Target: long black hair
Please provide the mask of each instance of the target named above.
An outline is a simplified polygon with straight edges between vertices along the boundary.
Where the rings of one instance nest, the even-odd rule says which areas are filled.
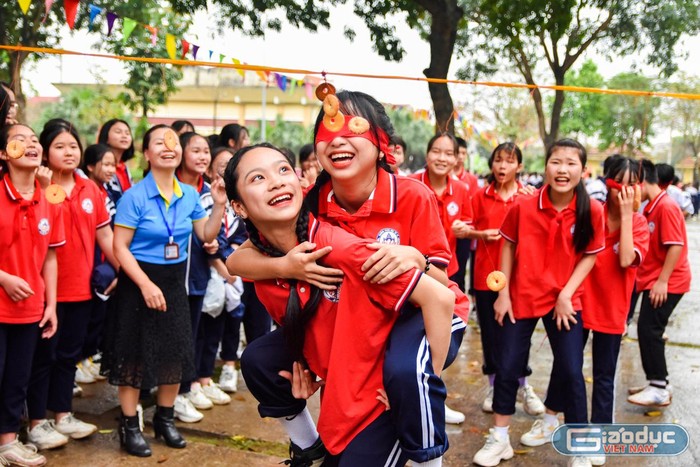
[[[496,156],[501,152],[505,152],[509,154],[515,154],[518,164],[522,164],[523,158],[522,151],[515,143],[511,142],[505,142],[499,144],[492,152],[488,160],[489,169],[492,169],[493,164]],[[487,183],[491,184],[495,181],[495,177],[491,171],[487,178]]]
[[[88,166],[93,165],[93,166],[102,161],[105,154],[109,152],[112,152],[112,148],[105,144],[98,143],[89,146],[85,149],[82,163],[80,168],[87,176],[89,173]]]
[[[238,145],[244,131],[248,134],[248,131],[246,127],[236,123],[232,123],[224,126],[222,129],[218,139],[218,146],[229,146],[229,140],[233,140],[234,144],[233,148]]]
[[[131,135],[131,139],[132,139],[130,147],[126,149],[123,153],[121,158],[121,162],[125,162],[133,158],[135,154],[134,137],[133,133],[128,123],[124,120],[115,118],[108,121],[102,126],[99,132],[98,137],[98,143],[108,144],[109,132],[112,127],[117,123],[122,123],[127,126]]]
[[[584,251],[594,234],[591,217],[590,198],[586,190],[582,177],[575,188],[576,200],[576,218],[575,229],[573,235],[575,250],[579,253]],[[587,153],[585,147],[580,143],[573,139],[566,138],[554,142],[548,149],[546,154],[545,165],[557,148],[571,148],[576,149],[583,168],[585,168],[587,163]]]
[[[630,172],[630,184],[635,184],[645,182],[645,175],[640,162],[634,159],[618,155],[609,164],[604,177],[610,179],[617,181],[617,178],[623,178],[626,172]]]
[[[76,141],[80,152],[80,161],[78,165],[79,167],[82,163],[83,149],[79,135],[73,124],[66,120],[62,119],[50,119],[45,125],[39,137],[40,143],[44,149],[43,157],[48,167],[49,149],[51,144],[61,133],[68,133],[72,135]]]
[[[340,110],[345,115],[353,115],[363,117],[370,123],[371,130],[374,134],[376,141],[380,141],[377,129],[380,128],[386,133],[390,141],[396,136],[395,131],[390,119],[381,103],[371,96],[362,92],[345,90],[338,93],[337,96],[340,102]],[[320,190],[323,185],[331,181],[330,175],[323,169],[316,179],[314,187],[306,194],[305,201],[309,208],[314,215],[318,215],[319,196]],[[324,116],[323,108],[321,108],[316,120],[314,128],[314,141],[316,141],[316,137]],[[384,170],[389,173],[393,173],[393,171],[384,158],[378,158],[377,168]]]
[[[296,288],[297,280],[289,280],[290,292],[283,321],[283,332],[288,346],[295,360],[304,360],[303,351],[305,336],[305,328],[315,314],[321,297],[321,290],[310,284],[310,300],[302,307]],[[229,200],[243,203],[237,185],[239,177],[238,166],[243,157],[250,151],[259,148],[266,148],[274,150],[286,157],[280,149],[268,143],[261,143],[239,149],[227,165],[224,175],[226,190]],[[244,219],[245,225],[252,243],[261,251],[271,257],[281,257],[285,254],[263,241],[257,228],[250,219]],[[308,240],[309,208],[303,203],[298,216],[295,231],[299,244]]]

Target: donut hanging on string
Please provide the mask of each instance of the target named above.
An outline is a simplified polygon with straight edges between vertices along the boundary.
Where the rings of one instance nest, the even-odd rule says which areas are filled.
[[[504,289],[507,283],[506,275],[501,271],[495,270],[488,274],[486,280],[487,286],[491,291],[498,292]]]
[[[173,130],[169,129],[165,132],[164,137],[164,143],[167,148],[171,150],[175,149],[179,143],[179,139],[177,135]]]
[[[45,196],[48,202],[52,204],[59,204],[63,202],[66,198],[66,193],[64,189],[59,185],[54,183],[48,186],[45,191]]]
[[[26,150],[26,146],[24,142],[19,140],[13,140],[7,143],[6,152],[8,156],[13,159],[19,159],[24,155]]]

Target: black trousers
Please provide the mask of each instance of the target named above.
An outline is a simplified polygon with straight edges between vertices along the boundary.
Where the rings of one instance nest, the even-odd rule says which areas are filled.
[[[21,417],[24,407],[31,373],[32,361],[37,343],[40,338],[40,330],[38,323],[24,324],[11,324],[1,323],[0,328],[0,434],[15,433],[19,430]]]
[[[663,338],[663,334],[673,311],[684,294],[668,294],[666,302],[660,308],[653,308],[650,299],[650,291],[645,289],[642,293],[642,300],[638,322],[638,339],[642,364],[647,380],[667,380],[668,374],[665,353],[665,342]]]

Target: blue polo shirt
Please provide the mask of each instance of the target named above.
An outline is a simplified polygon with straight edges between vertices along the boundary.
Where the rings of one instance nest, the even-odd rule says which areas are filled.
[[[124,193],[117,203],[115,225],[135,230],[130,247],[132,253],[137,260],[154,264],[176,264],[186,260],[188,239],[193,230],[192,223],[208,216],[200,203],[199,195],[193,187],[180,184],[175,177],[173,182],[174,194],[169,203],[164,198],[150,172],[142,181]],[[171,260],[164,259],[164,249],[169,237],[166,221],[173,233],[174,241],[179,245],[179,258]]]

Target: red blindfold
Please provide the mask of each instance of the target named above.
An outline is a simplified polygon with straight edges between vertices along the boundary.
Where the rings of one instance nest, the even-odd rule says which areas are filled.
[[[379,138],[378,142],[375,133],[369,125],[366,119],[350,115],[343,115],[342,118],[340,113],[332,119],[344,118],[343,126],[338,131],[333,131],[327,127],[325,120],[328,119],[327,115],[319,126],[315,141],[315,143],[322,142],[330,143],[334,138],[339,137],[349,138],[356,137],[361,137],[373,143],[380,151],[384,153],[387,162],[392,166],[396,162],[389,144],[389,138],[385,131],[380,128],[375,129]],[[340,122],[334,122],[339,126]]]
[[[616,189],[621,192],[623,185],[610,178],[605,179],[605,183],[608,189]],[[636,184],[632,184],[634,185],[628,185],[633,188],[638,185]]]

